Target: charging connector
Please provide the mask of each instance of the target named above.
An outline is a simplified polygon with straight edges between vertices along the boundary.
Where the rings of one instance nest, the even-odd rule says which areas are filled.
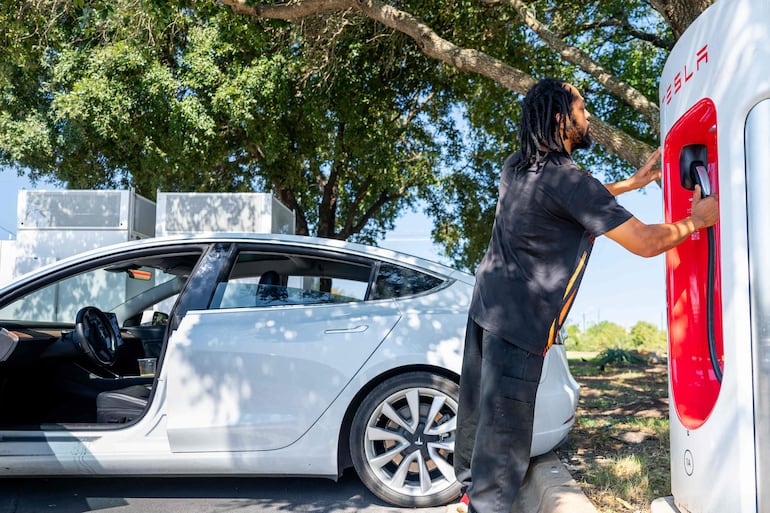
[[[704,198],[711,195],[711,189],[709,176],[706,167],[702,162],[697,161],[692,163],[691,168],[691,172],[695,181],[701,187],[701,194]]]
[[[685,189],[694,190],[695,185],[699,185],[701,190],[701,197],[705,198],[713,193],[707,168],[708,154],[706,146],[701,144],[691,144],[683,147],[680,154],[680,182]],[[706,306],[707,342],[712,369],[718,382],[722,382],[722,372],[717,353],[715,335],[715,275],[716,271],[715,258],[716,248],[714,227],[707,227],[707,242],[708,248]]]

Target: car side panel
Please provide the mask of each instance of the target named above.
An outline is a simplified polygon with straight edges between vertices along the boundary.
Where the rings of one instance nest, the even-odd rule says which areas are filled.
[[[168,375],[168,437],[172,452],[275,450],[292,444],[312,426],[335,399],[402,316],[391,300],[367,303],[198,311],[189,312],[169,341],[165,364],[171,369]]]

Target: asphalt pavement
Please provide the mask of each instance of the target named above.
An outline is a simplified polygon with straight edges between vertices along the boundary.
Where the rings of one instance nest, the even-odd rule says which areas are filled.
[[[88,512],[111,513],[407,513],[444,513],[445,508],[403,509],[386,504],[368,491],[353,472],[347,472],[337,481],[319,478],[186,477],[171,478],[167,477],[29,478],[0,478],[0,513],[83,513]]]
[[[370,493],[353,472],[347,472],[338,482],[322,479],[300,478],[156,478],[152,477],[134,478],[111,477],[101,478],[0,478],[0,513],[81,513],[97,511],[106,513],[323,513],[444,513],[446,508],[403,509],[388,505]],[[553,452],[533,459],[525,484],[512,513],[598,513]]]

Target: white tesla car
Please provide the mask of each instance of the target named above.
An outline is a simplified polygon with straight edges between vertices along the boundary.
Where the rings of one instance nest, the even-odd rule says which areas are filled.
[[[446,503],[460,494],[452,468],[458,387],[467,310],[474,277],[435,263],[386,250],[344,242],[293,236],[229,235],[145,239],[92,251],[41,269],[0,289],[0,476],[67,475],[303,475],[336,478],[351,465],[371,492],[394,505],[426,507]],[[538,396],[532,455],[545,454],[565,438],[574,420],[578,388],[569,371],[563,346],[555,345],[547,355]],[[137,359],[156,358],[156,374],[140,375]]]

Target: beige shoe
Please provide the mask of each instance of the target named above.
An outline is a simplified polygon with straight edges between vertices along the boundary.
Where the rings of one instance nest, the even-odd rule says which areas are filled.
[[[446,513],[467,513],[468,511],[469,498],[468,498],[467,494],[463,494],[460,502],[453,504],[448,505],[446,509]]]

